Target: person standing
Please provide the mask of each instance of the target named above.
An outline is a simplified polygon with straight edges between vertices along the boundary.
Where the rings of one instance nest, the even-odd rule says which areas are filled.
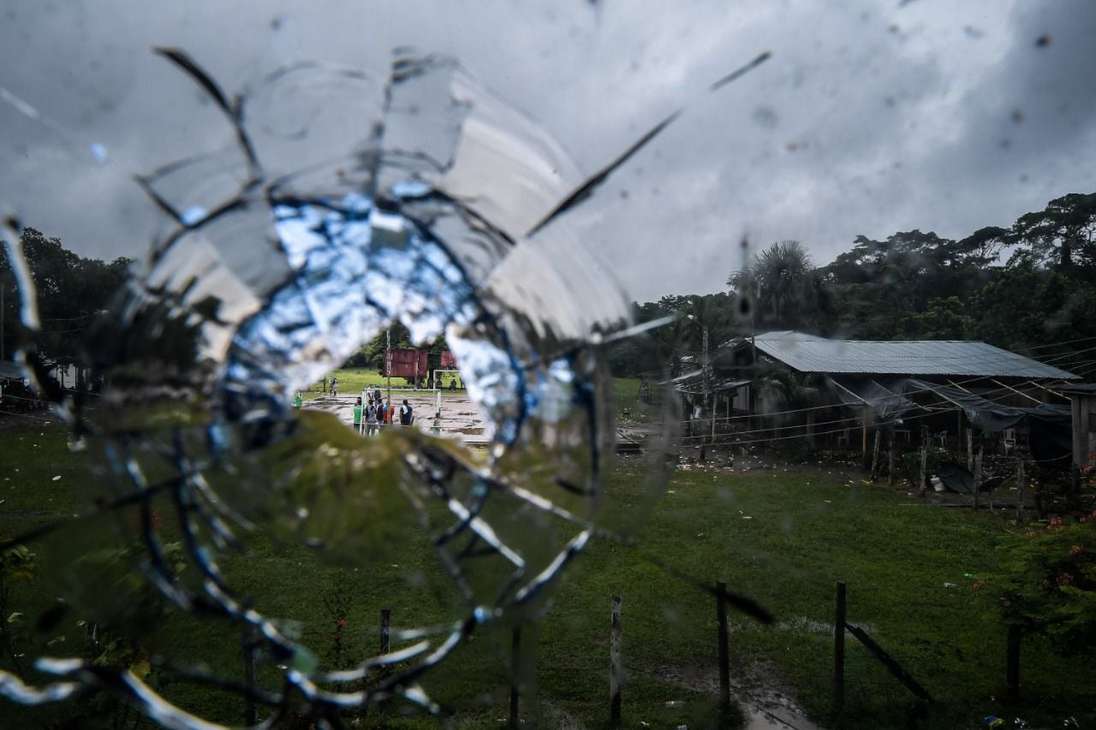
[[[378,432],[378,406],[371,402],[366,414],[367,422],[367,435],[372,436],[376,436]]]
[[[331,386],[330,393],[332,397],[337,397],[337,378],[333,376],[331,380]]]
[[[301,392],[297,391],[293,400],[293,405],[295,409],[299,411],[302,407],[303,403],[303,397]]]
[[[412,425],[414,420],[413,409],[408,400],[404,399],[402,405],[399,410],[399,416],[400,424],[404,426],[408,426]]]
[[[361,428],[363,411],[362,398],[358,397],[353,408],[353,416],[354,430],[359,433],[361,433]]]

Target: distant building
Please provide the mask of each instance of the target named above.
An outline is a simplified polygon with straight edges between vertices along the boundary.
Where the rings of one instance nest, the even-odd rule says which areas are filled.
[[[1074,373],[979,341],[880,341],[834,340],[794,331],[780,331],[732,339],[715,350],[708,368],[698,368],[672,381],[685,403],[687,417],[699,414],[713,434],[742,435],[741,441],[805,438],[867,451],[871,432],[882,429],[908,441],[918,440],[923,425],[928,437],[963,448],[967,431],[972,430],[981,437],[998,436],[1002,448],[1016,448],[1017,438],[1026,439],[1034,457],[1063,458],[1071,445],[1071,397],[1064,388],[1080,379]]]
[[[456,359],[448,349],[437,353],[432,353],[425,349],[409,348],[391,348],[385,354],[384,364],[380,372],[381,376],[398,377],[405,378],[408,382],[418,386],[424,385],[430,382],[430,375],[436,370],[451,370],[456,368]]]

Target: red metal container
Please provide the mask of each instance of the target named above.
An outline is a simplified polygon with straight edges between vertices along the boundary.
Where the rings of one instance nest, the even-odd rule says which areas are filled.
[[[402,377],[415,381],[428,375],[428,352],[410,348],[393,348],[386,353],[384,375],[392,377]]]

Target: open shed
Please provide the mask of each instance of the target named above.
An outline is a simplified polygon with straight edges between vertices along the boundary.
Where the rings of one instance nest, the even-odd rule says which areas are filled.
[[[695,371],[674,384],[686,403],[686,414],[708,420],[703,430],[713,438],[722,433],[751,441],[806,437],[813,441],[820,438],[867,452],[871,433],[880,429],[909,442],[927,437],[962,450],[973,438],[996,438],[1007,451],[1023,439],[1036,459],[1064,459],[1071,445],[1071,399],[1085,398],[1085,409],[1096,400],[1096,394],[1070,395],[1065,389],[1080,378],[1061,368],[979,341],[867,341],[830,339],[795,331],[777,331],[733,339],[718,348],[706,369]]]

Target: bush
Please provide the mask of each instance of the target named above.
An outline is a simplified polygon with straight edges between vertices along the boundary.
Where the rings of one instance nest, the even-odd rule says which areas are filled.
[[[1026,630],[1043,632],[1066,651],[1077,652],[1096,646],[1096,520],[1096,512],[1072,524],[1067,524],[1059,517],[1052,518],[1047,527],[1018,536],[1006,549],[1005,565],[1013,576],[1001,594],[1001,609],[1006,623],[1023,626]]]

